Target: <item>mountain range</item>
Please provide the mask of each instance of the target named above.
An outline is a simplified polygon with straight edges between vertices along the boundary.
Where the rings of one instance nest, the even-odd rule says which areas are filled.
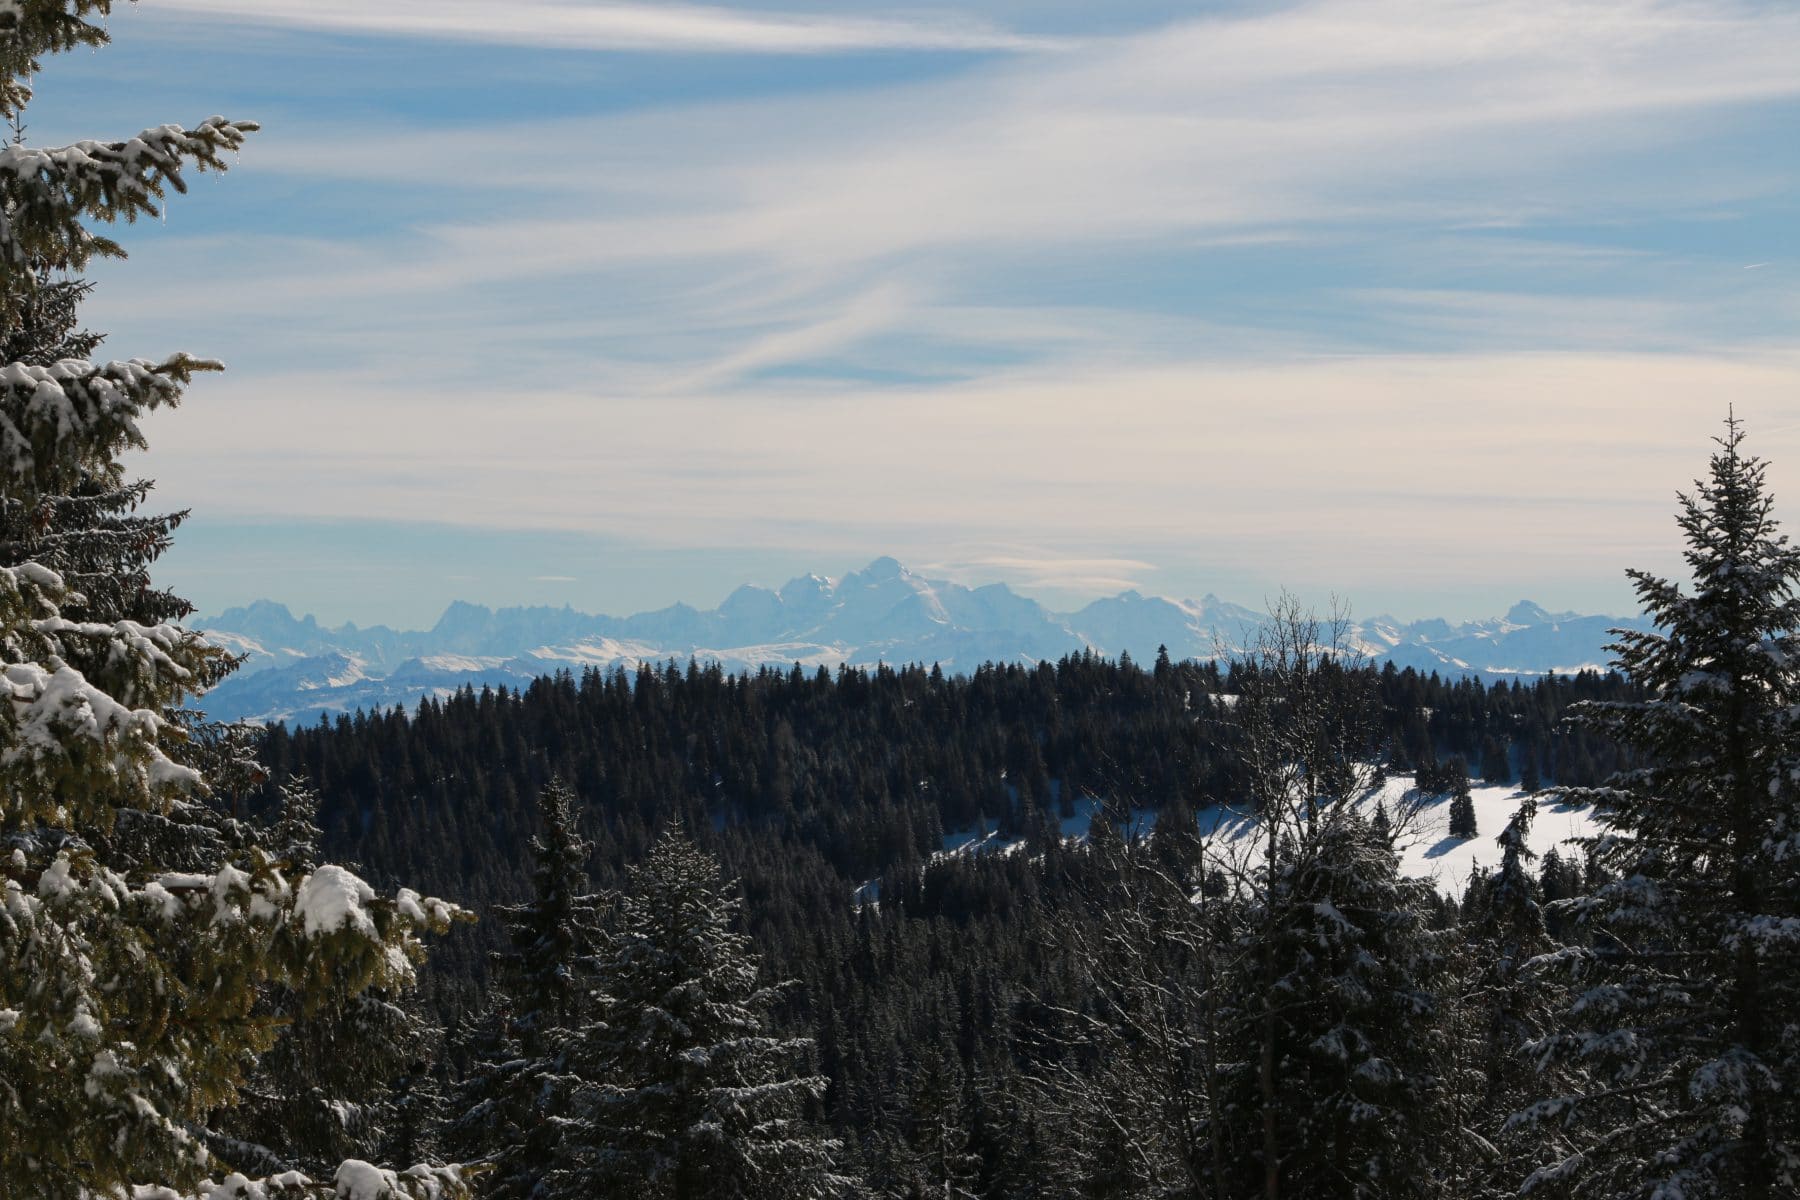
[[[1208,658],[1248,643],[1265,614],[1209,595],[1199,600],[1175,600],[1129,591],[1059,614],[1001,584],[971,587],[917,575],[887,556],[838,579],[804,575],[774,590],[745,584],[707,612],[682,604],[625,617],[585,614],[566,607],[490,608],[454,602],[430,630],[397,631],[385,626],[328,628],[267,599],[194,622],[216,643],[244,659],[241,669],[205,697],[204,706],[214,718],[307,722],[324,714],[403,706],[468,685],[519,685],[559,670],[696,659],[740,671],[764,666],[935,663],[947,671],[969,671],[986,662],[1037,662],[1087,650],[1149,662],[1163,646],[1175,658]],[[1498,619],[1452,624],[1439,618],[1406,623],[1384,615],[1358,620],[1350,631],[1358,646],[1375,659],[1422,670],[1505,678],[1604,666],[1610,628],[1645,628],[1644,619],[1553,613],[1524,600]]]

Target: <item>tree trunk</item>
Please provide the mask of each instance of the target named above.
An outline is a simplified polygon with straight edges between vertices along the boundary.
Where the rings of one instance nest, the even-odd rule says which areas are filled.
[[[1273,988],[1277,972],[1275,941],[1277,923],[1274,916],[1276,903],[1275,884],[1278,842],[1277,835],[1278,823],[1271,812],[1267,820],[1268,832],[1265,903],[1265,928],[1263,942],[1262,1044],[1260,1049],[1259,1080],[1262,1108],[1262,1148],[1264,1163],[1264,1200],[1280,1200],[1280,1152],[1275,1065],[1275,1036],[1277,1027]]]

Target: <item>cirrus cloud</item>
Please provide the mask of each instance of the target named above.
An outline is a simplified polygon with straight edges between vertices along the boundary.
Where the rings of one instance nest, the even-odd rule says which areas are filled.
[[[613,51],[806,55],[889,50],[950,51],[1019,51],[1057,48],[1065,43],[1055,39],[1020,36],[975,20],[946,18],[933,22],[801,13],[763,13],[680,3],[626,3],[585,0],[295,0],[159,0],[162,7],[206,18],[352,34],[494,43],[554,49]]]

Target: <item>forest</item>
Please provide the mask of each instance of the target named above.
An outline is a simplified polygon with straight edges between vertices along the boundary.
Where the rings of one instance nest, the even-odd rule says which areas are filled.
[[[534,903],[532,844],[557,820],[556,840],[587,846],[576,887],[615,894],[673,820],[739,884],[742,923],[769,983],[790,981],[769,1012],[782,1034],[816,1038],[822,1119],[878,1195],[1173,1195],[1167,1168],[1111,1162],[1102,1187],[1087,1126],[1041,1128],[1067,1098],[1036,1094],[1090,1036],[1098,965],[1086,955],[1116,933],[1122,879],[1157,888],[1226,890],[1227,863],[1206,868],[1194,813],[1247,795],[1241,726],[1221,698],[1256,693],[1254,664],[1118,663],[1082,656],[1035,667],[989,667],[963,678],[920,667],[728,676],[695,664],[546,678],[519,693],[466,691],[413,712],[361,715],[310,728],[268,730],[260,757],[270,779],[252,805],[273,820],[296,796],[312,815],[325,856],[354,863],[372,881],[409,879],[485,912]],[[1640,693],[1618,676],[1583,675],[1500,685],[1365,667],[1346,673],[1345,686],[1364,703],[1369,762],[1416,774],[1420,803],[1451,796],[1472,772],[1491,781],[1596,783],[1625,763],[1617,744],[1567,724],[1571,705],[1631,701]],[[439,1114],[492,1028],[490,954],[504,969],[507,926],[487,921],[436,946],[421,985]],[[1553,899],[1574,895],[1584,883],[1586,861],[1575,846],[1527,868],[1534,888]],[[1447,937],[1482,897],[1417,893],[1422,924]],[[1022,854],[943,855],[945,831],[988,828]],[[1095,830],[1065,839],[1061,823],[1092,811]],[[1153,812],[1157,834],[1132,826]],[[1070,1155],[1052,1174],[1045,1155]]]
[[[941,853],[948,833],[983,830],[1041,853],[1080,833],[1095,809],[1120,828],[1147,817],[1181,825],[1201,810],[1241,799],[1243,767],[1225,698],[1242,692],[1245,665],[1158,661],[1152,669],[1082,655],[1034,667],[985,667],[964,678],[921,666],[732,676],[694,663],[545,677],[521,692],[467,690],[410,712],[359,714],[309,728],[270,727],[261,737],[260,764],[270,780],[297,782],[316,793],[322,852],[334,861],[356,861],[372,880],[409,880],[469,904],[516,903],[529,895],[529,840],[539,832],[534,796],[556,779],[575,794],[578,832],[593,845],[589,873],[608,886],[649,847],[661,825],[676,818],[766,900],[749,917],[773,931],[822,902],[850,917],[849,897],[860,887],[897,905],[929,874],[932,888],[970,897],[947,914],[965,922],[992,905],[971,905],[985,885],[957,876],[989,866]],[[1449,796],[1457,779],[1595,784],[1622,765],[1619,748],[1563,721],[1571,704],[1637,696],[1621,677],[1590,674],[1493,685],[1364,667],[1372,714],[1371,754],[1390,772],[1417,772],[1421,796]],[[444,997],[438,1016],[462,1015],[468,1005],[448,998],[478,981],[499,935],[490,927],[466,931],[434,952],[426,991]],[[259,813],[278,810],[283,789],[265,784],[245,801]]]
[[[1631,573],[1651,628],[1618,634],[1615,672],[1492,684],[1369,666],[1345,639],[1345,622],[1282,596],[1252,639],[1212,663],[1071,657],[949,675],[927,664],[729,674],[700,661],[553,677],[295,729],[209,723],[204,695],[233,661],[181,622],[193,608],[150,576],[182,525],[125,466],[146,418],[219,363],[190,356],[104,361],[81,316],[90,259],[123,251],[93,227],[153,215],[187,170],[219,171],[258,127],[215,118],[60,150],[0,150],[0,675],[0,1198],[7,1200],[573,1200],[578,1197],[706,1198],[1571,1197],[1774,1200],[1800,1190],[1800,571],[1744,425],[1732,416],[1675,517],[1690,579]],[[106,42],[107,0],[16,0],[0,5],[0,110],[19,130],[40,57]],[[1493,841],[1497,863],[1449,893],[1402,870],[1402,847],[1443,814],[1452,839]],[[1530,831],[1554,805],[1590,811],[1595,832],[1539,857]],[[1501,828],[1477,828],[1471,781],[1518,786],[1518,804]],[[1224,808],[1244,819],[1229,837],[1201,818]]]

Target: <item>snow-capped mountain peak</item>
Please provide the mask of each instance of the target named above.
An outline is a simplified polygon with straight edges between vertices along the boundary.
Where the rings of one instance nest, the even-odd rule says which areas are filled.
[[[950,671],[969,670],[985,662],[1036,662],[1087,650],[1149,662],[1162,646],[1176,659],[1227,655],[1251,643],[1263,614],[1208,593],[1197,600],[1175,600],[1130,590],[1062,615],[1000,582],[977,587],[925,577],[886,555],[835,580],[819,574],[800,575],[775,589],[745,583],[709,611],[682,603],[622,618],[547,607],[490,608],[465,602],[452,603],[429,631],[398,632],[385,627],[329,629],[272,601],[261,601],[196,622],[211,638],[246,659],[245,667],[205,698],[213,716],[270,719],[310,718],[322,711],[403,705],[468,684],[518,686],[549,671],[699,658],[736,670],[768,666],[935,662]],[[1436,619],[1404,624],[1386,614],[1357,624],[1351,633],[1365,653],[1401,667],[1505,677],[1605,665],[1609,628],[1641,622],[1555,613],[1524,600],[1499,619],[1455,625]]]
[[[1521,600],[1508,611],[1504,618],[1506,624],[1519,627],[1529,627],[1535,625],[1552,623],[1553,619],[1550,613],[1539,605],[1529,600]]]

